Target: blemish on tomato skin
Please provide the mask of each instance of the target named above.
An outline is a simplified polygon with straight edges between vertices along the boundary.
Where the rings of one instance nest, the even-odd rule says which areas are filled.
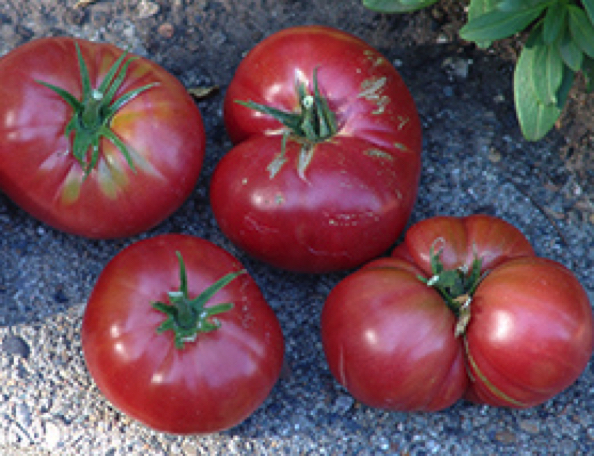
[[[399,131],[403,129],[410,121],[410,118],[408,117],[398,116],[398,121],[397,128]]]
[[[368,100],[376,100],[380,98],[380,94],[381,90],[385,87],[387,81],[387,77],[383,76],[384,77],[372,77],[361,82],[361,91],[358,95],[358,98],[364,98]]]
[[[381,158],[386,160],[393,161],[394,157],[388,153],[382,150],[378,149],[369,149],[364,152],[364,155],[371,157]]]
[[[371,62],[372,66],[373,67],[377,67],[382,65],[386,63],[386,59],[382,56],[377,54],[375,51],[371,50],[365,50],[363,53],[367,59]]]
[[[65,205],[69,205],[75,203],[79,199],[80,195],[81,183],[74,174],[78,173],[70,173],[61,189],[60,195],[60,199],[61,203]]]
[[[387,82],[387,76],[377,77],[373,76],[361,82],[361,91],[357,96],[357,98],[362,98],[375,104],[378,108],[371,112],[375,115],[379,115],[384,113],[391,100],[388,96],[382,94]]]
[[[402,152],[410,152],[410,150],[405,144],[397,142],[396,142],[392,144],[396,149]]]

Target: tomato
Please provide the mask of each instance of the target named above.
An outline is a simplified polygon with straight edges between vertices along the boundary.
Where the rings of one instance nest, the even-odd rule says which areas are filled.
[[[548,400],[572,384],[586,367],[594,347],[594,321],[588,296],[576,277],[562,265],[549,259],[537,257],[528,241],[519,230],[501,219],[484,215],[464,217],[434,217],[415,224],[407,231],[403,243],[395,248],[391,256],[372,261],[337,284],[325,302],[321,318],[322,342],[332,375],[358,400],[373,407],[405,411],[412,410],[433,411],[445,408],[464,398],[478,403],[516,408],[532,407]]]
[[[208,241],[190,235],[166,234],[140,241],[129,246],[114,257],[101,273],[91,294],[83,318],[81,334],[83,352],[89,372],[104,395],[115,407],[153,429],[174,434],[209,433],[229,428],[241,422],[258,408],[270,393],[279,376],[283,360],[284,344],[279,322],[256,284],[233,256]]]
[[[239,66],[227,90],[224,103],[224,119],[227,130],[235,145],[220,161],[213,174],[210,189],[211,205],[220,228],[232,241],[253,256],[280,268],[306,272],[326,272],[354,267],[383,253],[394,243],[407,222],[416,198],[421,164],[421,127],[414,101],[401,76],[383,55],[356,37],[335,29],[319,26],[303,26],[283,30],[268,37],[248,53]]]
[[[201,115],[195,103],[178,80],[160,66],[142,57],[128,55],[113,45],[63,37],[36,39],[17,48],[0,59],[0,188],[18,205],[35,217],[60,230],[91,238],[109,238],[129,236],[149,229],[173,213],[192,192],[199,176],[204,154],[205,136]]]

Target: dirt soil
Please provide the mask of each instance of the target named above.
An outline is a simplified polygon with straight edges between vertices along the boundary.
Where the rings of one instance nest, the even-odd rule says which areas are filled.
[[[33,454],[434,454],[594,454],[594,368],[592,361],[575,385],[548,403],[528,411],[516,411],[479,407],[463,402],[437,414],[391,413],[369,409],[353,400],[330,376],[321,349],[318,317],[326,295],[344,275],[305,276],[278,271],[247,257],[220,234],[208,205],[208,181],[216,163],[231,147],[222,122],[222,99],[241,57],[263,38],[276,31],[293,25],[324,24],[355,34],[383,52],[402,74],[416,100],[424,129],[423,168],[420,193],[411,222],[437,214],[465,215],[476,211],[501,216],[524,231],[539,254],[556,259],[573,270],[594,299],[594,98],[584,92],[584,81],[579,77],[557,127],[539,143],[523,140],[515,116],[512,87],[514,65],[523,37],[504,40],[485,51],[457,38],[465,17],[463,2],[443,0],[431,8],[410,15],[381,15],[365,9],[358,0],[100,0],[76,7],[76,0],[4,0],[0,5],[0,56],[28,41],[45,36],[71,36],[109,42],[156,61],[180,79],[187,88],[218,87],[214,93],[198,102],[208,135],[207,154],[201,178],[193,196],[173,217],[149,232],[133,238],[114,241],[91,241],[62,234],[33,219],[0,193],[0,454]],[[80,351],[79,326],[84,303],[101,269],[121,248],[141,238],[167,232],[185,232],[207,238],[238,256],[257,280],[280,319],[287,343],[287,370],[263,407],[236,429],[210,436],[184,438],[153,433],[111,408],[89,378]]]

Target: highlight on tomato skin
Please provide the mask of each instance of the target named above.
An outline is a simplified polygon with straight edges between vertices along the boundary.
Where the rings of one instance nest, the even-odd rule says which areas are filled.
[[[337,380],[360,402],[373,407],[402,411],[437,411],[451,406],[461,398],[468,384],[462,347],[453,338],[455,319],[436,291],[424,285],[409,271],[384,264],[381,268],[368,267],[349,275],[333,289],[325,302],[321,317],[322,342],[330,370]]]
[[[550,259],[537,257],[525,236],[511,224],[493,216],[473,215],[465,217],[436,216],[416,223],[406,232],[403,242],[394,249],[391,256],[373,260],[340,281],[327,297],[321,316],[321,331],[323,347],[331,374],[357,399],[368,406],[400,411],[432,411],[447,408],[461,399],[498,407],[525,408],[537,406],[551,399],[572,385],[584,371],[594,352],[594,316],[588,295],[573,273],[561,264]]]
[[[81,333],[83,353],[88,370],[100,391],[115,408],[154,430],[175,434],[207,434],[231,428],[246,420],[267,398],[279,378],[284,355],[284,342],[281,327],[273,310],[266,302],[259,288],[237,259],[219,247],[203,239],[189,235],[165,234],[133,243],[115,256],[101,273],[89,298],[83,318]]]
[[[592,355],[594,321],[590,302],[586,292],[572,273],[560,264],[545,258],[529,257],[510,261],[493,270],[483,281],[474,295],[475,311],[466,333],[466,347],[469,373],[474,380],[466,393],[466,398],[474,401],[491,405],[518,408],[526,408],[538,405],[557,395],[576,381],[586,367]]]
[[[26,212],[54,228],[83,237],[105,239],[132,236],[153,227],[175,212],[192,193],[201,171],[206,141],[202,118],[197,105],[177,78],[149,59],[128,53],[110,44],[67,37],[52,37],[33,40],[22,45],[0,58],[0,100],[0,189]]]
[[[298,272],[322,273],[353,268],[382,254],[392,246],[405,226],[416,200],[421,167],[421,125],[413,98],[401,76],[385,56],[355,36],[333,28],[321,26],[300,26],[282,30],[269,36],[250,50],[238,67],[225,95],[224,116],[226,130],[235,145],[218,163],[210,182],[210,202],[219,227],[230,240],[252,256],[280,268]]]

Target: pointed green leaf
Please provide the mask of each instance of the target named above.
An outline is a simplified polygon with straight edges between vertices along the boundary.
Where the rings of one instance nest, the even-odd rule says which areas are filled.
[[[117,91],[125,79],[129,67],[132,62],[138,58],[134,57],[129,59],[121,66],[121,71],[114,73],[115,79],[113,76],[109,78],[110,82],[104,89],[102,83],[100,91],[105,94],[106,104],[110,104],[115,96]],[[120,62],[121,56],[116,63],[112,66],[111,70],[118,65],[120,65],[119,60]],[[103,82],[107,81],[107,77]]]
[[[536,54],[534,43],[538,38],[540,31],[536,30],[530,36],[516,64],[514,75],[514,98],[516,111],[522,132],[527,139],[534,141],[541,139],[554,125],[561,113],[574,79],[574,73],[568,67],[564,67],[561,86],[557,92],[557,104],[544,105],[536,96],[533,67]]]
[[[318,136],[321,138],[330,138],[337,130],[337,124],[335,114],[330,108],[327,99],[321,94],[318,82],[318,76],[317,78],[318,69],[316,68],[313,73],[313,86],[315,106],[314,111],[318,117]]]
[[[122,73],[126,73],[127,66],[123,67],[121,71],[118,71],[122,63],[128,54],[125,50],[110,68],[108,72],[105,76],[98,90],[103,93],[106,93],[111,84],[114,78],[118,73],[118,72]],[[132,58],[127,62],[135,60],[135,58]]]
[[[547,0],[497,0],[497,9],[504,12],[514,12],[537,6],[543,3],[547,3]],[[549,0],[548,3],[552,3]]]
[[[65,90],[61,88],[51,84],[41,81],[37,80],[36,82],[50,89],[56,93],[76,112],[82,109],[82,103],[71,94]]]
[[[81,82],[82,86],[83,102],[85,101],[85,96],[89,96],[92,90],[91,85],[88,69],[84,60],[79,46],[76,40],[74,42],[77,54],[78,61],[81,74]]]
[[[584,58],[584,55],[580,48],[572,39],[569,29],[566,30],[562,38],[558,43],[559,49],[560,54],[564,62],[572,71],[576,72],[580,70],[582,66],[582,62]]]
[[[186,270],[185,263],[180,251],[175,251],[176,255],[178,259],[179,267],[180,285],[179,292],[184,296],[188,296],[187,274]]]
[[[593,58],[594,58],[594,26],[590,21],[584,10],[571,4],[568,8],[569,12],[569,26],[571,33],[573,39],[584,53]]]
[[[200,303],[202,306],[208,302],[214,295],[231,282],[236,278],[241,275],[247,272],[246,270],[242,270],[230,273],[229,273],[218,280],[205,289],[194,301]]]
[[[402,13],[409,12],[421,9],[431,5],[437,2],[437,0],[363,0],[363,5],[369,9],[384,13]]]
[[[566,27],[567,9],[565,4],[561,3],[555,3],[549,7],[544,18],[543,25],[543,40],[545,44],[551,44],[557,41],[561,37],[565,27]]]
[[[91,145],[91,159],[88,163],[84,169],[84,180],[90,173],[94,168],[98,162],[100,153],[99,144],[100,139],[97,137],[93,137]]]
[[[291,130],[300,130],[300,114],[290,113],[271,107],[251,101],[235,100],[236,103],[246,107],[268,115],[274,118]]]
[[[468,22],[480,16],[492,11],[496,9],[497,4],[499,0],[475,0],[470,2],[468,9]],[[477,45],[482,48],[486,48],[490,46],[493,41],[490,40],[483,41],[477,42]]]
[[[479,16],[483,15],[496,9],[499,0],[472,0],[468,8],[468,20],[474,19]]]
[[[594,24],[594,0],[582,0],[581,2],[584,8],[591,23]]]
[[[463,39],[476,42],[491,41],[506,38],[520,32],[533,22],[541,14],[545,7],[544,5],[538,5],[533,7],[513,12],[505,12],[498,10],[492,11],[469,21],[460,31],[460,35]]]
[[[109,108],[106,116],[107,120],[111,119],[111,118],[119,109],[142,93],[160,84],[156,83],[151,83],[131,91],[127,92],[118,98]]]
[[[130,153],[128,149],[122,140],[109,128],[103,125],[100,130],[101,134],[111,141],[118,149],[125,159],[132,171],[136,174],[136,169]],[[90,168],[94,167],[95,163],[91,165],[93,166],[89,165]]]

